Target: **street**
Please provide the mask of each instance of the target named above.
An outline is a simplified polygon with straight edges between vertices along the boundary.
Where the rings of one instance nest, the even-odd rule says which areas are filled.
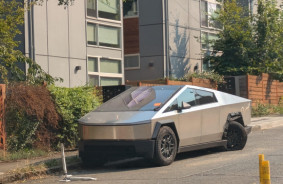
[[[73,183],[122,184],[156,184],[160,183],[165,184],[169,184],[173,183],[180,184],[184,183],[195,184],[216,184],[220,183],[239,184],[258,184],[259,182],[258,154],[264,154],[266,160],[270,160],[271,174],[271,183],[283,183],[283,127],[278,127],[272,129],[252,132],[249,136],[246,147],[241,151],[220,151],[216,149],[211,149],[179,154],[173,164],[163,167],[156,167],[142,159],[132,159],[125,162],[111,163],[106,164],[104,167],[88,169],[83,169],[79,168],[68,172],[74,176],[80,176],[93,177],[97,178],[97,181],[73,181]],[[62,183],[58,181],[64,178],[60,175],[53,176],[48,176],[43,179],[25,181],[27,183],[49,183]]]

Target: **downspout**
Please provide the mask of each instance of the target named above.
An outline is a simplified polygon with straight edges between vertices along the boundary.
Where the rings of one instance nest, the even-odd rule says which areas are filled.
[[[29,27],[28,25],[29,39],[29,58],[33,60],[34,62],[35,58],[34,41],[34,9],[33,0],[29,0],[29,5],[30,7],[28,19]]]
[[[164,51],[164,77],[169,78],[170,76],[170,66],[169,43],[169,29],[168,12],[168,0],[162,0],[163,6],[163,15],[164,25],[163,30]]]

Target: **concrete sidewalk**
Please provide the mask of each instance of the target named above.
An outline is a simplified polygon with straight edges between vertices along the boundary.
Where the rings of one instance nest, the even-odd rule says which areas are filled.
[[[36,171],[36,170],[31,173],[22,173],[19,177],[19,173],[16,173],[13,171],[28,167],[31,165],[41,163],[48,160],[56,159],[61,158],[61,153],[57,153],[52,155],[44,157],[33,159],[14,161],[16,162],[4,162],[0,161],[0,184],[3,183],[7,183],[12,182],[18,180],[25,179],[25,177],[37,176],[43,173],[47,173],[47,174],[53,171],[54,171],[54,168],[50,169],[52,170]],[[275,116],[261,117],[253,118],[252,117],[250,126],[252,126],[252,131],[259,131],[261,130],[273,128],[279,126],[283,126],[283,116],[279,116]],[[68,152],[66,153],[66,157],[71,156],[78,155],[78,151],[74,151],[72,152]],[[77,167],[79,166],[79,162],[72,165],[72,166],[68,165],[68,168],[73,167],[71,168]],[[62,167],[58,167],[56,168],[55,169],[57,171],[61,171]]]

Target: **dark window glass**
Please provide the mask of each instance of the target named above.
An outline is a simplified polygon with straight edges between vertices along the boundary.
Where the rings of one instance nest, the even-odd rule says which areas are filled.
[[[123,16],[125,17],[129,17],[138,16],[138,5],[137,0],[128,0],[124,2],[123,3]]]
[[[200,105],[206,104],[210,103],[217,102],[216,97],[215,98],[214,93],[201,90],[195,90],[195,95],[197,104]]]
[[[120,20],[120,0],[98,0],[98,16],[102,18],[110,19],[115,20]]]
[[[96,17],[96,0],[87,0],[87,16],[89,16]]]

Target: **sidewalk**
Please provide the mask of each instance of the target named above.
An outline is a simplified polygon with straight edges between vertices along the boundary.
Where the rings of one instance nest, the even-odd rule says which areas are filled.
[[[47,170],[35,170],[31,172],[27,173],[23,173],[19,175],[19,173],[13,171],[18,170],[31,166],[30,165],[38,164],[48,160],[56,159],[60,159],[61,157],[61,153],[57,153],[52,155],[44,157],[33,159],[14,161],[16,162],[1,162],[0,160],[0,184],[3,183],[7,183],[12,182],[18,180],[25,179],[25,177],[37,176],[43,173],[44,174],[49,173],[53,171],[60,171],[63,169],[60,167],[54,168]],[[283,126],[283,116],[269,116],[267,117],[261,117],[253,118],[252,117],[250,126],[252,126],[252,131],[257,131],[276,127],[281,126]],[[66,152],[66,157],[71,156],[78,155],[78,151],[74,151],[70,152]],[[73,167],[73,168],[79,166],[79,162],[72,165],[72,166],[68,165],[68,168]]]

